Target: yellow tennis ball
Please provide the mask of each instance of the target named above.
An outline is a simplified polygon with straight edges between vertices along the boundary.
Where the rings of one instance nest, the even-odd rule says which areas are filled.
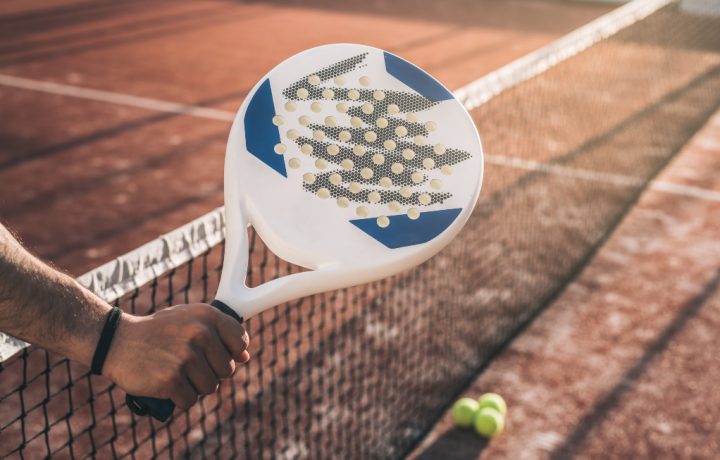
[[[503,432],[505,420],[504,416],[498,410],[488,407],[481,409],[477,412],[473,421],[473,425],[477,433],[485,437],[490,438],[499,435]]]
[[[476,399],[466,397],[460,399],[453,405],[452,414],[453,419],[456,425],[460,427],[470,427],[472,424],[479,409],[479,405]]]
[[[485,393],[478,398],[479,408],[482,409],[486,407],[492,408],[500,412],[503,416],[507,416],[507,405],[505,401],[499,394],[495,393]]]

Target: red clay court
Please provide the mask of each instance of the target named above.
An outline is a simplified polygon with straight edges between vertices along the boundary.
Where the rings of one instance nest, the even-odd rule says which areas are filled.
[[[485,182],[475,214],[461,236],[435,258],[412,271],[384,281],[290,302],[249,321],[254,360],[214,395],[164,425],[129,414],[119,388],[64,359],[30,346],[12,356],[0,349],[0,457],[261,458],[405,458],[424,459],[525,458],[715,458],[720,454],[719,335],[720,325],[720,15],[710,0],[607,2],[522,0],[485,0],[333,2],[313,1],[82,2],[12,1],[0,5],[0,218],[36,255],[77,276],[108,263],[83,279],[108,301],[140,314],[172,304],[213,299],[222,253],[222,171],[228,131],[235,112],[254,83],[281,60],[304,49],[326,43],[359,42],[397,53],[435,75],[465,103],[482,137],[486,158]],[[447,410],[459,396],[476,396],[489,390],[502,394],[510,405],[505,433],[490,442],[454,426]],[[299,269],[275,257],[253,233],[249,284],[254,285]],[[160,241],[155,239],[203,215],[200,220]],[[120,257],[151,240],[149,248]]]
[[[460,87],[580,26],[610,9],[606,6],[576,4],[563,6],[548,2],[465,2],[450,11],[441,2],[426,2],[421,10],[410,6],[414,2],[386,2],[342,9],[336,2],[176,2],[70,3],[10,2],[3,5],[3,48],[0,68],[3,75],[32,80],[36,89],[17,88],[18,84],[2,84],[3,113],[0,210],[4,220],[40,256],[77,276],[222,204],[222,164],[230,121],[246,94],[261,76],[283,59],[302,50],[325,43],[359,41],[402,55],[432,73],[451,89]],[[182,115],[150,102],[140,109],[132,98],[142,98],[214,109],[210,114]],[[36,88],[45,81],[71,86],[65,89]],[[111,101],[87,89],[113,93]]]

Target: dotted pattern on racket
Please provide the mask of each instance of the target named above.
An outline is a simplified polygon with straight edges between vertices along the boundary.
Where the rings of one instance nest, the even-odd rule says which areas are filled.
[[[282,91],[285,101],[283,115],[276,115],[273,121],[281,131],[283,141],[274,148],[278,154],[290,153],[287,159],[289,168],[298,169],[307,163],[299,159],[303,156],[313,157],[314,168],[303,173],[303,189],[323,199],[334,198],[339,207],[346,208],[354,203],[358,217],[367,217],[370,212],[364,204],[385,206],[393,213],[405,212],[412,220],[420,216],[419,208],[442,203],[453,195],[442,190],[444,180],[450,180],[454,166],[472,157],[467,151],[432,143],[432,132],[438,128],[437,121],[419,121],[417,114],[438,104],[417,93],[373,88],[371,78],[367,76],[352,77],[348,74],[362,68],[368,53],[362,53],[323,68],[296,81]],[[284,117],[296,117],[304,132],[294,129],[283,130]],[[381,228],[389,225],[389,219],[382,214],[376,221]]]

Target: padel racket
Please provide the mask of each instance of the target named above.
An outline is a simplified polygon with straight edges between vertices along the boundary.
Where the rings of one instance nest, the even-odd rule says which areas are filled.
[[[220,285],[213,305],[241,321],[286,301],[309,295],[374,281],[418,265],[447,245],[467,221],[477,200],[482,182],[483,156],[479,136],[467,111],[441,83],[408,61],[379,49],[361,45],[339,44],[313,48],[287,59],[267,74],[248,94],[234,121],[227,146],[225,168],[226,249]],[[311,270],[288,275],[250,289],[244,284],[249,263],[247,225],[251,225],[276,256]],[[171,401],[128,396],[128,403],[133,411],[165,420],[175,408]]]

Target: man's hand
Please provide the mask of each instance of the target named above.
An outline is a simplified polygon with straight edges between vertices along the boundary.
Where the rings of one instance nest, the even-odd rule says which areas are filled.
[[[176,406],[187,409],[197,401],[198,395],[212,393],[217,389],[219,380],[230,376],[235,369],[235,362],[243,363],[250,359],[247,349],[248,337],[239,322],[207,304],[178,305],[144,317],[123,314],[103,366],[103,372],[129,394],[172,400]],[[49,267],[26,251],[0,223],[0,330],[21,339],[89,366],[111,306],[69,276]]]
[[[172,400],[180,408],[187,409],[195,403],[201,394],[211,394],[217,390],[219,381],[232,375],[235,369],[235,363],[246,363],[250,357],[247,351],[249,338],[241,324],[231,317],[206,304],[190,304],[167,308],[149,316],[140,317],[124,314],[115,335],[102,372],[129,394]]]
[[[248,337],[240,323],[205,303],[172,307],[146,317],[123,314],[110,346],[102,372],[130,394],[171,400],[185,410],[196,402],[199,394],[213,393],[217,388],[218,380],[231,376],[236,362],[243,363],[250,359],[247,351]],[[28,253],[0,223],[0,330],[20,339],[90,366],[108,313],[112,307],[69,276],[53,269]]]

